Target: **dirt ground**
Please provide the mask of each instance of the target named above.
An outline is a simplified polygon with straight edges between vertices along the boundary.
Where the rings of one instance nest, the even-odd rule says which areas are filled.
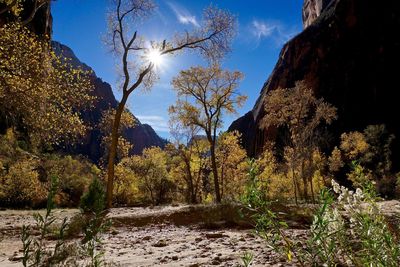
[[[210,216],[209,208],[188,206],[168,206],[153,208],[120,208],[111,210],[108,216],[113,220],[114,224],[111,230],[104,234],[105,261],[121,266],[240,266],[241,258],[245,252],[252,252],[254,256],[253,266],[292,266],[296,264],[287,264],[286,260],[267,247],[262,239],[253,234],[252,230],[239,223],[234,224],[225,219],[227,208],[218,209],[217,215],[213,212],[213,219],[216,223],[212,225],[204,224],[204,216]],[[20,238],[22,225],[29,225],[34,223],[32,216],[33,211],[2,210],[0,214],[0,266],[22,266],[18,260],[21,255],[22,244]],[[293,240],[304,240],[307,233],[306,228],[294,226],[287,231]],[[381,204],[384,212],[390,215],[400,211],[400,203],[396,201],[388,201]],[[78,210],[54,210],[57,218],[70,217],[78,213]]]

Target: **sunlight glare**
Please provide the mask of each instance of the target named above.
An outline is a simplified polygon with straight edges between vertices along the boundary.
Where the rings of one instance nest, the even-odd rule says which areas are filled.
[[[161,65],[163,61],[163,57],[161,53],[158,49],[151,49],[148,54],[147,57],[148,61],[155,65],[156,67]]]

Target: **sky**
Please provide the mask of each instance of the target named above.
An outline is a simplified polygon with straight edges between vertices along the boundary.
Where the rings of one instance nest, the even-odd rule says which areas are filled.
[[[211,4],[225,10],[229,11],[237,17],[238,23],[237,33],[232,44],[232,51],[222,61],[222,68],[229,70],[240,70],[245,76],[238,89],[240,93],[248,96],[248,100],[236,115],[226,116],[222,130],[226,130],[232,122],[252,109],[263,85],[270,74],[278,59],[282,45],[302,30],[301,11],[303,0],[216,0],[212,1],[204,0],[155,0],[157,8],[152,17],[137,26],[138,33],[150,40],[158,40],[170,39],[175,33],[194,29],[201,24],[202,11]],[[52,9],[53,21],[53,39],[70,47],[81,61],[92,67],[98,76],[111,85],[118,101],[121,95],[118,89],[118,59],[110,52],[104,41],[107,33],[107,24],[106,15],[112,6],[112,0],[58,0],[53,3]],[[196,53],[182,53],[177,56],[165,58],[165,62],[158,68],[160,78],[150,91],[139,90],[132,93],[128,102],[128,108],[141,122],[150,124],[159,135],[165,138],[169,138],[168,120],[168,107],[176,102],[176,96],[171,85],[172,79],[181,71],[195,65],[206,65],[205,61]]]

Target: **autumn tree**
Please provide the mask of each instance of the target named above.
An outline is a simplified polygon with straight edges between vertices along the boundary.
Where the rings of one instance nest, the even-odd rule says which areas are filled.
[[[329,159],[329,166],[330,170],[334,175],[344,171],[347,173],[347,177],[355,187],[362,187],[371,182],[376,182],[377,191],[386,196],[394,196],[394,185],[396,182],[396,176],[392,173],[391,148],[395,136],[388,131],[385,125],[370,125],[365,128],[363,132],[354,131],[341,134],[340,142],[340,146],[334,148]]]
[[[217,140],[216,157],[218,167],[221,196],[222,199],[229,199],[233,200],[238,198],[244,190],[246,179],[247,170],[248,166],[246,160],[247,155],[245,150],[241,147],[240,142],[241,134],[236,131],[232,132],[225,132],[219,135]]]
[[[158,205],[167,201],[168,195],[174,187],[173,184],[169,178],[168,169],[167,170],[168,160],[167,153],[158,147],[151,147],[144,150],[142,155],[137,155],[126,158],[121,161],[125,168],[129,169],[138,179],[138,189],[145,194],[143,194],[145,200],[150,200],[151,204]]]
[[[216,149],[217,131],[221,128],[223,121],[222,119],[225,114],[230,114],[235,113],[237,108],[242,106],[247,97],[239,94],[237,88],[243,76],[240,72],[236,71],[232,72],[221,69],[219,65],[213,65],[207,68],[201,67],[193,67],[188,70],[181,71],[179,75],[173,79],[173,86],[178,95],[178,99],[175,105],[171,106],[169,109],[171,116],[180,121],[186,126],[191,125],[199,127],[205,133],[209,146],[214,184],[215,195],[217,203],[221,201],[221,194],[219,186],[219,179],[216,155]]]
[[[308,197],[308,184],[310,184],[312,197],[314,197],[314,192],[312,178],[310,169],[312,161],[313,154],[317,146],[317,131],[322,124],[329,125],[337,118],[336,112],[336,108],[326,102],[322,99],[317,99],[314,95],[312,89],[307,86],[304,82],[297,82],[295,88],[277,89],[269,92],[264,105],[266,114],[262,121],[262,127],[267,129],[271,127],[286,127],[289,133],[289,137],[286,141],[285,158],[288,164],[292,176],[296,199],[299,191],[298,179],[303,181],[303,196],[307,201]]]
[[[182,177],[185,183],[186,193],[186,201],[193,204],[197,202],[197,197],[200,187],[200,171],[196,172],[195,169],[197,169],[194,161],[196,156],[201,157],[198,152],[198,141],[195,137],[199,132],[199,128],[194,125],[190,125],[187,127],[183,126],[180,122],[171,120],[170,123],[170,132],[173,139],[173,143],[165,148],[171,156],[175,156],[178,160],[174,161],[175,165],[174,174]]]
[[[44,9],[50,9],[50,4],[51,0],[28,0],[30,1],[22,0],[0,0],[0,16],[2,16],[6,23],[18,23],[22,25],[20,26],[25,26],[29,24],[35,17],[39,10]],[[50,23],[50,18],[46,18],[46,23]],[[0,19],[0,26],[2,23]],[[49,14],[51,12],[46,12]]]
[[[94,98],[91,94],[93,88],[90,82],[89,73],[79,68],[75,68],[69,61],[56,55],[52,50],[48,41],[39,38],[19,23],[12,23],[0,26],[0,113],[6,125],[15,125],[22,126],[23,131],[27,132],[32,143],[38,145],[58,144],[62,142],[73,141],[78,137],[84,135],[87,129],[80,116],[80,111],[90,106]]]
[[[174,54],[185,49],[197,50],[207,58],[214,60],[221,58],[224,54],[230,50],[230,42],[234,34],[235,22],[235,18],[228,12],[212,7],[205,9],[201,26],[191,31],[186,31],[181,34],[176,34],[171,41],[163,40],[159,42],[155,41],[145,42],[144,38],[136,31],[131,29],[140,21],[152,15],[156,7],[152,0],[114,0],[113,10],[109,15],[110,46],[115,54],[121,61],[122,82],[120,88],[123,94],[116,111],[111,137],[108,159],[107,207],[112,207],[112,198],[114,174],[114,165],[117,148],[121,115],[125,108],[126,102],[133,91],[140,87],[150,88],[152,84],[157,78],[157,74],[155,70],[156,64],[160,57],[170,54]]]
[[[137,123],[137,119],[129,111],[125,109],[125,111],[121,114],[121,118],[119,130],[118,135],[119,135],[117,148],[116,159],[119,161],[124,158],[129,156],[129,152],[132,150],[133,146],[131,143],[122,136],[123,131],[131,127],[134,127]],[[108,155],[109,144],[111,140],[112,129],[116,111],[115,109],[109,109],[102,112],[102,116],[98,125],[98,127],[102,134],[101,141],[101,145],[104,150],[104,155],[101,159],[101,163],[106,163],[107,160],[106,155]]]

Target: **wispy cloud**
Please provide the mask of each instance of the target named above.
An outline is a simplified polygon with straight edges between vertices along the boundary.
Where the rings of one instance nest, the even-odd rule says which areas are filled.
[[[251,32],[253,36],[256,40],[258,46],[261,41],[265,39],[269,39],[273,41],[276,45],[280,46],[292,38],[298,31],[297,29],[289,28],[284,25],[278,21],[271,21],[267,22],[262,20],[253,19],[249,27]]]
[[[255,20],[253,20],[252,23],[253,31],[253,35],[257,37],[259,39],[270,36],[276,28],[276,25],[269,25],[261,21]]]
[[[196,16],[192,15],[188,10],[174,3],[170,2],[168,2],[168,4],[171,9],[175,14],[179,22],[183,24],[190,24],[196,27],[198,27],[200,26],[196,18]]]
[[[136,117],[138,118],[141,123],[149,124],[155,131],[160,132],[169,132],[170,129],[169,128],[168,121],[164,118],[160,116],[154,115],[137,115]]]

